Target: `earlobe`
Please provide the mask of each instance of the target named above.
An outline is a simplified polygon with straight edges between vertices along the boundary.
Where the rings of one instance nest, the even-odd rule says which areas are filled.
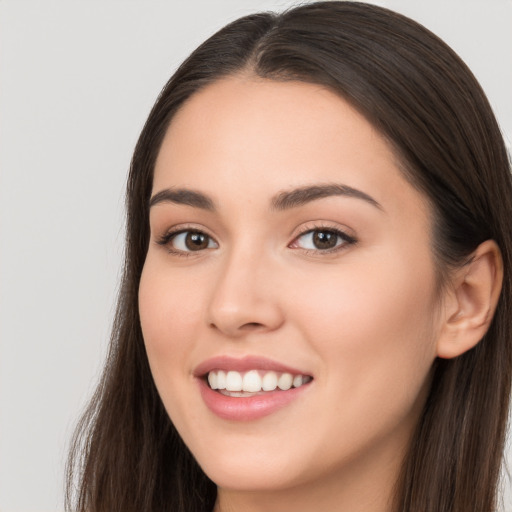
[[[446,299],[442,329],[437,344],[437,356],[443,358],[454,358],[476,346],[486,333],[489,327],[496,309],[502,285],[503,275],[503,264],[500,250],[494,240],[487,240],[478,247],[473,254],[470,262],[459,269],[455,274],[452,280],[452,287]]]

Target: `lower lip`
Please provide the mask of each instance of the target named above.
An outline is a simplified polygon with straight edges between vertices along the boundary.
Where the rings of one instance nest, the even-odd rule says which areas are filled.
[[[199,386],[202,397],[206,405],[214,414],[223,419],[235,421],[249,421],[256,420],[271,414],[284,407],[297,398],[311,384],[306,384],[299,387],[284,391],[279,390],[265,393],[265,394],[246,397],[229,397],[211,389],[204,380],[199,379]]]

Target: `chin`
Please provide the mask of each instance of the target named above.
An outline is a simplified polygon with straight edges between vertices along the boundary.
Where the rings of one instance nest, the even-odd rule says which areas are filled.
[[[263,466],[259,466],[253,463],[249,464],[226,465],[221,462],[213,467],[201,467],[206,474],[218,487],[231,490],[248,492],[277,491],[294,486],[294,477],[288,472],[284,472],[276,467]]]
[[[205,473],[218,487],[241,491],[272,491],[291,487],[299,481],[304,479],[297,470],[304,468],[305,464],[300,464],[293,454],[284,449],[279,452],[262,447],[250,450],[237,449],[234,445],[231,449],[208,450],[208,453],[200,453],[194,454],[201,468]]]

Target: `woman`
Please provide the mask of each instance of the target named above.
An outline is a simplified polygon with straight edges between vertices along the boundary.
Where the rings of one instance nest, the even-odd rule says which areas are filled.
[[[112,344],[103,378],[75,439],[69,474],[78,468],[81,476],[75,511],[309,510],[479,512],[496,510],[496,491],[505,434],[511,374],[510,321],[511,187],[506,149],[488,102],[469,70],[443,42],[407,18],[378,7],[350,2],[322,2],[298,7],[280,15],[256,14],[233,22],[206,41],[181,66],[162,91],[146,123],[134,153],[127,191],[128,226],[126,264]]]

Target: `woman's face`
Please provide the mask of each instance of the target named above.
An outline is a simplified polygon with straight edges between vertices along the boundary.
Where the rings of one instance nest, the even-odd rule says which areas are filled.
[[[173,423],[207,475],[223,489],[250,490],[305,488],[325,481],[350,482],[362,474],[371,476],[376,485],[384,479],[391,483],[422,406],[440,329],[439,300],[430,245],[431,225],[428,203],[403,177],[387,144],[365,119],[339,97],[320,86],[295,82],[278,82],[248,77],[233,77],[216,82],[193,96],[172,120],[157,159],[150,216],[151,238],[140,285],[139,301],[142,329],[154,381]],[[229,389],[211,390],[207,375],[214,385]]]

